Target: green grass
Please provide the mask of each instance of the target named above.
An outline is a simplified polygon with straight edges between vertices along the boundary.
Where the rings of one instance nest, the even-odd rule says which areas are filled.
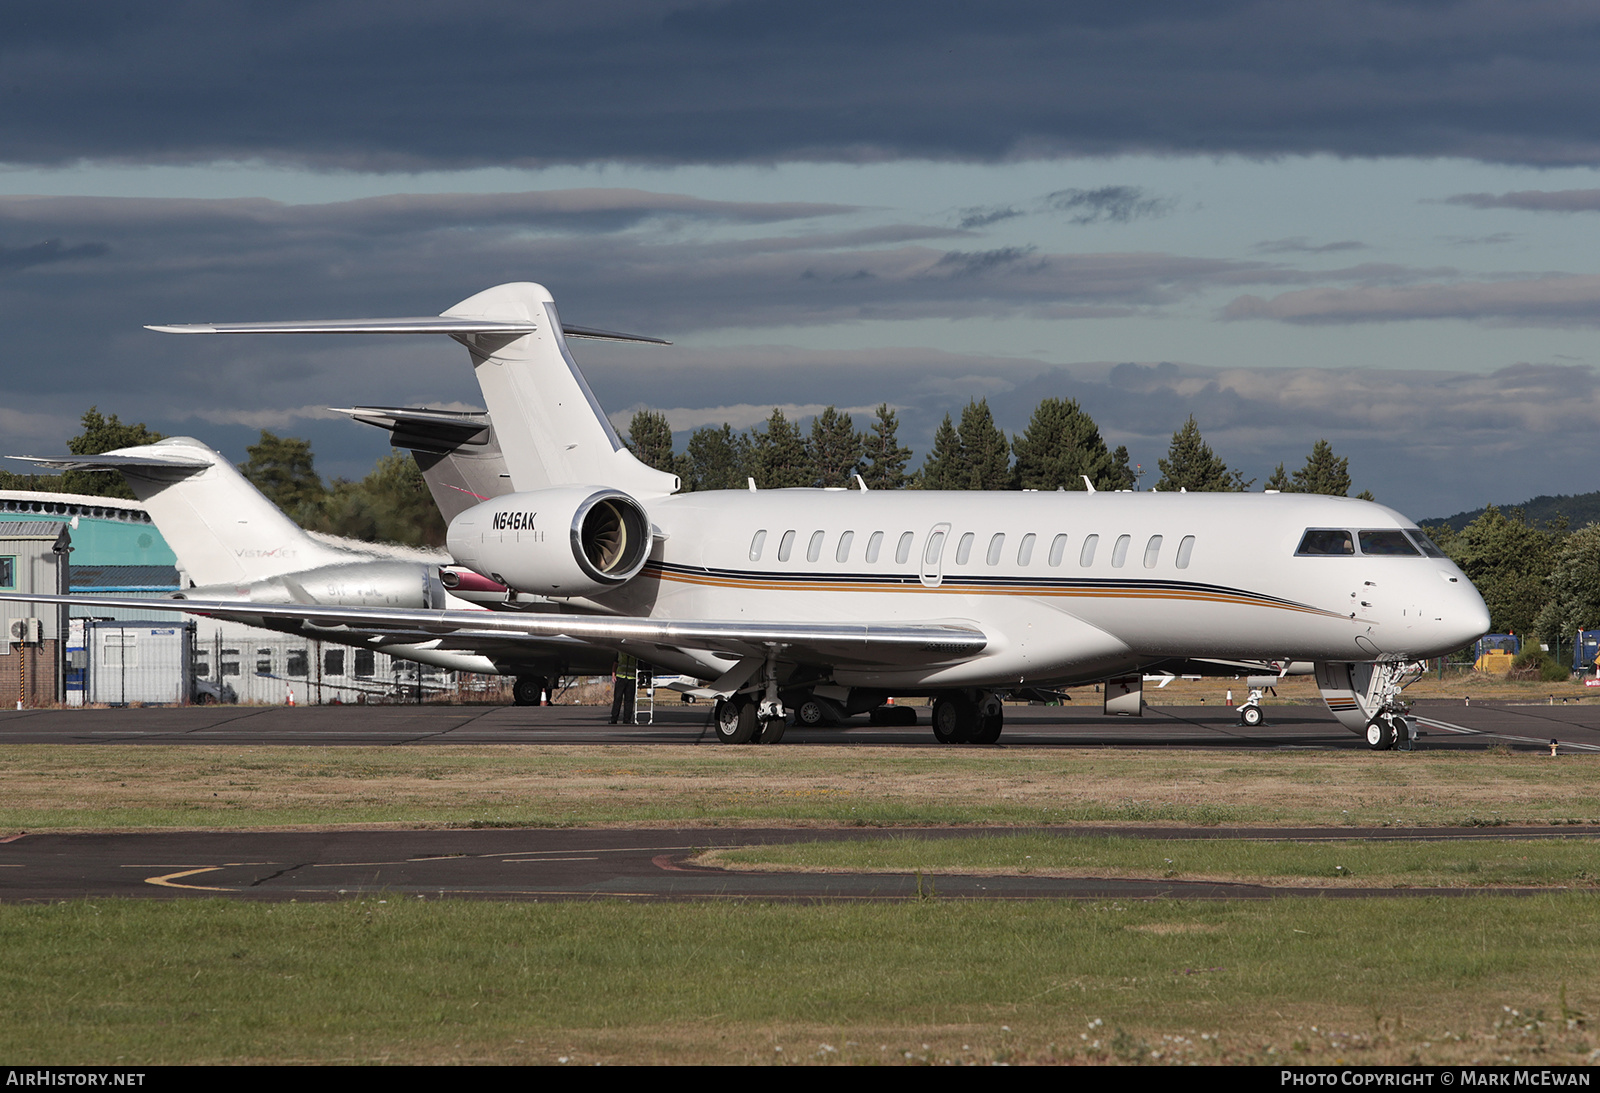
[[[1600,754],[1547,759],[1534,754],[1313,752],[1207,753],[1160,749],[922,749],[855,747],[734,748],[708,746],[510,746],[358,748],[117,745],[82,747],[19,745],[0,747],[0,830],[235,829],[306,825],[489,826],[813,824],[875,826],[1114,823],[1354,825],[1468,825],[1600,821]]]
[[[902,1062],[947,1061],[1230,1062],[1589,1061],[1597,1043],[1583,1014],[1600,1013],[1600,934],[1591,897],[1556,894],[1523,899],[1289,900],[1268,903],[964,902],[828,905],[423,902],[378,896],[327,905],[211,901],[100,901],[0,908],[0,992],[8,1001],[0,1052],[12,1065],[297,1062]]]
[[[1369,841],[1303,842],[1252,840],[1182,840],[1020,834],[958,838],[897,837],[885,840],[820,842],[716,850],[704,856],[711,863],[750,867],[909,873],[981,872],[1220,880],[1259,884],[1355,887],[1594,887],[1600,884],[1600,841],[1587,838],[1539,840],[1456,840],[1442,843]]]

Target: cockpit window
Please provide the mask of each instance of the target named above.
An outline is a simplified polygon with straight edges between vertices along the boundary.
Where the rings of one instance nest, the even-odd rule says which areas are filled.
[[[1363,530],[1358,533],[1361,550],[1364,555],[1385,556],[1417,556],[1419,552],[1402,531],[1396,530]]]
[[[1406,529],[1406,533],[1419,549],[1428,557],[1444,559],[1448,556],[1427,535],[1417,528]]]
[[[1299,556],[1345,556],[1354,554],[1354,545],[1350,531],[1344,530],[1309,529],[1305,534],[1296,552]]]

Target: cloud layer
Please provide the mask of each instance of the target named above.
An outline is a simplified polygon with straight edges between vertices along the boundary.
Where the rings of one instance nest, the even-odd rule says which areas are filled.
[[[8,22],[0,56],[5,78],[0,144],[10,162],[63,164],[86,158],[158,162],[258,159],[367,170],[631,160],[667,163],[911,157],[994,161],[1016,156],[1137,152],[1460,156],[1533,164],[1594,163],[1600,150],[1600,71],[1593,63],[1600,21],[1593,9],[1560,1],[1428,0],[1230,0],[1208,4],[994,0],[980,12],[955,0],[668,0],[598,0],[580,5],[535,5],[507,0],[461,0],[447,7],[408,0],[345,0],[264,6],[126,0],[109,6],[35,5]]]

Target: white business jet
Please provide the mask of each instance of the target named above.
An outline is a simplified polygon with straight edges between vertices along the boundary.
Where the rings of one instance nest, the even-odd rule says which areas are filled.
[[[314,536],[295,524],[219,453],[193,438],[179,437],[99,454],[51,458],[10,456],[49,470],[119,471],[173,551],[190,585],[175,598],[229,603],[229,611],[213,613],[270,629],[300,631],[300,621],[252,614],[255,604],[302,604],[470,610],[479,605],[507,606],[507,589],[430,552]],[[609,671],[610,653],[577,642],[483,642],[468,648],[435,638],[419,642],[383,632],[372,634],[320,635],[330,640],[377,649],[392,656],[453,670],[517,676],[513,694],[518,704],[537,704],[556,676],[576,669],[597,672]],[[525,597],[509,606],[530,608],[539,598]]]
[[[1407,664],[1460,648],[1488,629],[1488,611],[1472,584],[1408,519],[1382,506],[1353,499],[1275,494],[937,492],[794,489],[677,493],[678,479],[636,461],[610,426],[570,354],[553,300],[542,286],[524,283],[487,289],[437,317],[160,327],[174,333],[441,333],[466,344],[490,409],[513,405],[531,426],[498,435],[516,491],[466,509],[450,522],[447,542],[455,561],[513,590],[560,601],[558,614],[262,604],[260,613],[297,621],[309,633],[385,627],[406,640],[563,639],[591,643],[715,682],[718,737],[730,743],[781,739],[786,705],[819,695],[848,710],[875,706],[890,692],[934,695],[933,732],[943,742],[994,742],[1002,732],[1002,690],[1110,681],[1137,706],[1141,667],[1175,657],[1317,661],[1319,684],[1337,718],[1381,749],[1408,733],[1397,690]],[[219,606],[191,601],[186,609],[203,612]]]

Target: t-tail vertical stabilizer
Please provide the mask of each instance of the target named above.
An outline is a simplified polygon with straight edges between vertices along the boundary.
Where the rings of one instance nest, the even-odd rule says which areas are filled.
[[[443,317],[527,324],[532,330],[518,335],[493,332],[452,335],[468,347],[484,398],[518,492],[557,486],[587,484],[611,486],[639,496],[658,496],[674,492],[680,486],[676,476],[644,465],[628,451],[606,417],[570,352],[552,296],[543,286],[527,282],[504,284],[478,293],[443,313]]]
[[[352,554],[317,541],[262,495],[226,458],[194,438],[174,437],[150,445],[131,447],[100,454],[50,459],[15,456],[49,469],[120,471],[169,544],[189,579],[200,585],[240,583],[352,560]]]
[[[467,346],[517,492],[589,484],[615,488],[643,498],[663,496],[679,489],[677,476],[646,466],[630,453],[607,419],[568,349],[567,337],[624,342],[666,344],[659,339],[562,324],[550,293],[540,284],[521,282],[499,285],[472,296],[439,316],[382,319],[154,325],[148,329],[178,334],[261,333],[446,334]]]

